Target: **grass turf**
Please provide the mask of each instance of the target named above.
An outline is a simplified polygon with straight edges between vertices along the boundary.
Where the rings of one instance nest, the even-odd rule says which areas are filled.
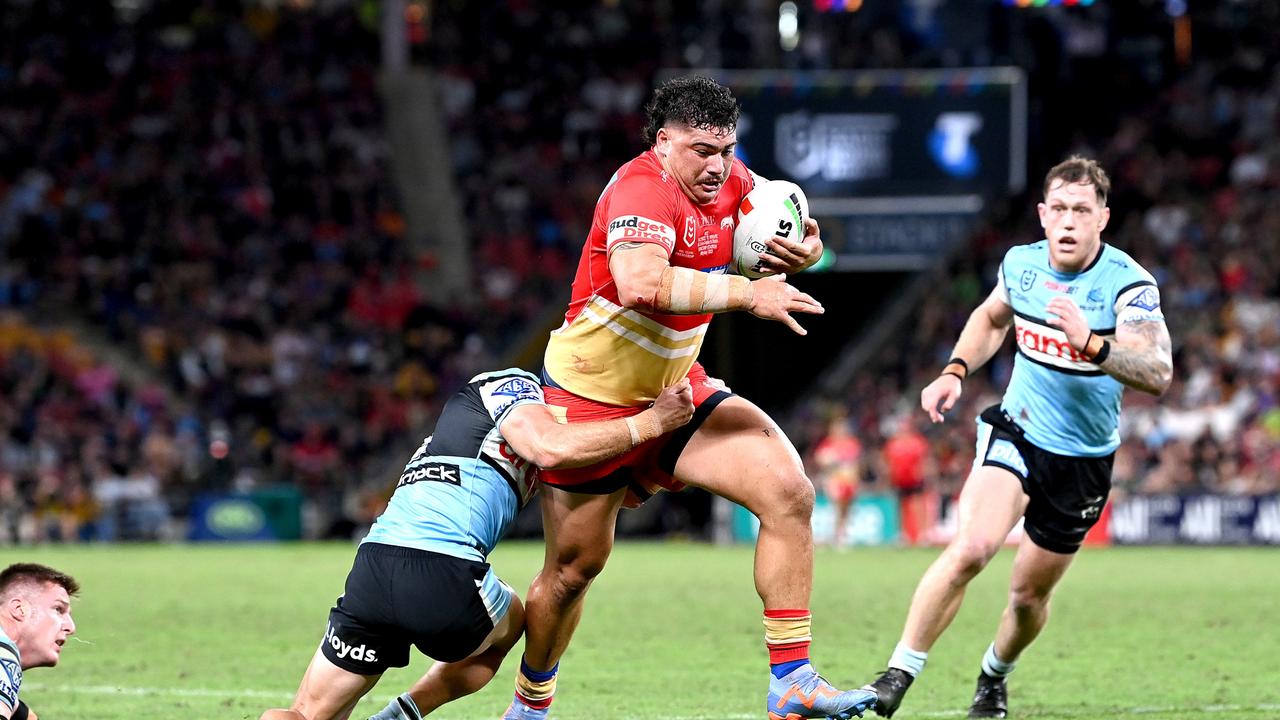
[[[3,548],[0,564],[22,560],[48,563],[75,575],[84,587],[73,608],[79,635],[65,648],[60,668],[29,670],[22,695],[43,720],[91,718],[95,720],[255,718],[267,707],[286,705],[324,630],[326,612],[340,591],[355,548],[342,543],[262,546],[143,546]],[[1259,719],[1280,717],[1280,654],[1274,622],[1280,585],[1276,550],[1247,548],[1086,549],[1060,586],[1049,625],[1010,681],[1012,717],[1043,719],[1098,717]],[[766,672],[759,603],[751,584],[752,548],[673,543],[622,543],[590,594],[584,619],[563,664],[553,719],[762,719]],[[857,549],[841,553],[819,549],[814,600],[814,658],[822,674],[839,686],[861,685],[878,673],[896,641],[915,582],[938,550]],[[980,661],[1003,606],[1012,551],[1006,549],[971,586],[960,615],[932,651],[928,667],[895,717],[899,719],[963,717]],[[436,713],[447,720],[499,718],[510,697],[515,654],[487,688]],[[541,561],[540,543],[507,543],[491,558],[500,575],[523,593]],[[409,668],[389,672],[352,717],[372,715],[428,666],[416,652]]]

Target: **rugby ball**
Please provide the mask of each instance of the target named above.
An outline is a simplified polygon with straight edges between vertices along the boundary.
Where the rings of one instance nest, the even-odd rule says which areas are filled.
[[[782,180],[773,180],[760,183],[742,200],[737,213],[737,224],[734,237],[731,271],[752,279],[762,278],[775,273],[759,264],[761,255],[770,252],[766,240],[776,238],[799,242],[804,238],[804,221],[808,216],[808,202],[801,188],[794,183]]]

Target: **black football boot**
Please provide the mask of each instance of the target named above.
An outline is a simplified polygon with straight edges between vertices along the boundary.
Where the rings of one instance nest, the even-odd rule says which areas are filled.
[[[979,675],[977,682],[974,698],[968,713],[968,718],[1006,718],[1008,706],[1006,677],[991,677],[984,672]]]
[[[865,687],[875,692],[877,696],[877,701],[873,707],[874,711],[879,715],[886,718],[890,718],[898,708],[914,679],[912,675],[898,668],[888,668],[875,680]]]

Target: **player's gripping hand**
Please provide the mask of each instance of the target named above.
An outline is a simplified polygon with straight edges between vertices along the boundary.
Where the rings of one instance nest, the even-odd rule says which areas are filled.
[[[765,319],[777,320],[785,324],[799,335],[806,335],[807,331],[790,315],[794,312],[813,314],[824,314],[824,308],[817,300],[787,283],[785,274],[778,274],[752,282],[753,293],[749,310],[753,315]]]
[[[933,424],[944,422],[944,413],[950,411],[962,394],[962,383],[959,377],[949,374],[942,374],[921,391],[921,407],[929,416]]]
[[[772,254],[766,252],[760,256],[760,262],[765,268],[776,273],[798,273],[814,265],[822,257],[824,249],[817,220],[811,218],[804,219],[805,236],[799,241],[784,240],[775,236],[766,242]]]
[[[1063,294],[1051,299],[1047,305],[1047,313],[1046,322],[1050,325],[1061,330],[1066,334],[1069,344],[1078,352],[1084,349],[1088,342],[1091,332],[1084,314],[1073,300]]]
[[[691,384],[687,377],[682,379],[670,386],[663,389],[653,404],[652,408],[655,412],[663,434],[668,433],[688,423],[693,416],[694,408]]]

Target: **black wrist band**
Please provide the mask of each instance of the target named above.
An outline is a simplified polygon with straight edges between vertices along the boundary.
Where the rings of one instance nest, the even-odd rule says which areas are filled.
[[[953,371],[947,370],[940,373],[940,376],[945,375],[950,375],[955,377],[963,382],[965,378],[959,374]]]
[[[967,375],[970,369],[966,361],[958,356],[956,357],[952,357],[946,364],[948,365],[953,364],[957,364],[963,367]]]
[[[1100,365],[1108,356],[1111,348],[1110,342],[1104,339],[1102,345],[1096,354],[1090,361],[1091,362],[1096,365]]]

